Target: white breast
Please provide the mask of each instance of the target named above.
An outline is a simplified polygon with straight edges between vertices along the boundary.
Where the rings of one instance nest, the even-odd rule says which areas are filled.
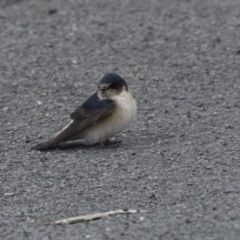
[[[122,131],[129,126],[129,124],[133,121],[136,116],[137,112],[137,106],[135,98],[131,95],[131,93],[125,91],[120,94],[112,98],[116,103],[117,101],[117,107],[115,111],[110,115],[102,121],[87,129],[82,133],[84,137],[87,141],[92,142],[102,142],[112,137]]]

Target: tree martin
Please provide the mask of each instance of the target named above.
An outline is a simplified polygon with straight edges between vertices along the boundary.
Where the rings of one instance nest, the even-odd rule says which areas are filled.
[[[56,148],[59,143],[80,139],[83,139],[91,143],[101,143],[101,145],[110,138],[119,133],[129,126],[136,116],[137,112],[137,104],[135,99],[129,91],[128,86],[125,80],[115,73],[108,73],[100,79],[98,86],[98,91],[91,96],[79,107],[70,115],[71,122],[59,132],[46,141],[35,146],[31,149],[40,150],[46,150]]]

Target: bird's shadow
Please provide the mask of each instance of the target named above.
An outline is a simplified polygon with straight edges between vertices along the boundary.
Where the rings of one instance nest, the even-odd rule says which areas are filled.
[[[122,143],[121,139],[120,141],[113,141],[105,143],[103,145],[99,143],[91,144],[84,143],[78,142],[63,143],[59,144],[56,148],[52,149],[44,150],[41,151],[53,151],[57,149],[64,151],[78,149],[102,149],[115,148],[120,147],[118,146]]]

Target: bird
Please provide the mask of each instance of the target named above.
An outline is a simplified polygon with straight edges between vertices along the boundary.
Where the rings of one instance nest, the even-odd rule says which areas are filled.
[[[60,131],[51,137],[46,141],[33,146],[32,149],[37,150],[45,150],[57,148],[59,143],[75,140],[82,139],[90,143],[99,143],[103,146],[112,137],[126,129],[136,117],[137,113],[137,103],[135,97],[130,92],[126,81],[116,73],[106,73],[100,80],[98,84],[98,90],[92,95],[79,107],[75,109],[70,116],[71,122]]]

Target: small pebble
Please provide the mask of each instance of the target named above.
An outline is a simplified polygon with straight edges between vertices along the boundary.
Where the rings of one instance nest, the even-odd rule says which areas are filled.
[[[155,81],[159,81],[159,78],[155,76],[153,76],[152,75],[151,80]]]
[[[53,9],[49,9],[48,11],[49,15],[51,15],[57,13],[57,9],[51,8]]]
[[[48,157],[46,156],[42,156],[41,158],[40,156],[40,161],[47,161],[48,159]]]
[[[234,127],[228,124],[225,124],[225,128],[228,129],[233,129]]]
[[[31,142],[30,141],[29,136],[26,136],[25,141],[27,143]]]

